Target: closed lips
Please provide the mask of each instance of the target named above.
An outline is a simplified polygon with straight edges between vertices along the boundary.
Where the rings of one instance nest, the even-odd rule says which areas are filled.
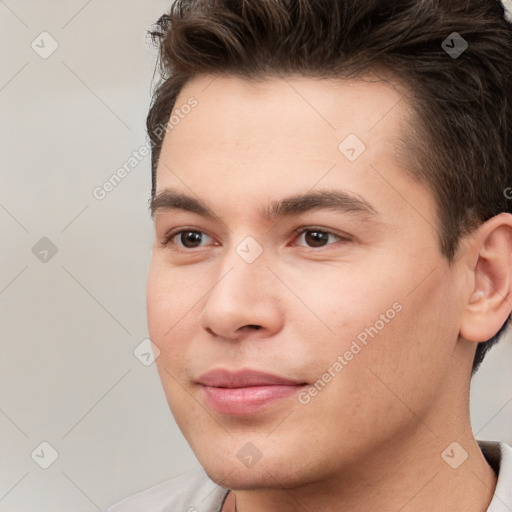
[[[292,379],[256,370],[248,369],[233,371],[225,369],[216,369],[208,372],[199,377],[197,383],[207,386],[227,388],[237,388],[259,386],[273,386],[278,385],[297,386],[307,384],[303,381]]]
[[[235,416],[247,416],[265,411],[273,403],[283,400],[282,404],[291,403],[284,400],[295,394],[299,388],[305,384],[305,382],[248,368],[232,371],[222,368],[216,368],[199,377],[198,382],[201,386],[202,397],[207,405],[219,414]]]

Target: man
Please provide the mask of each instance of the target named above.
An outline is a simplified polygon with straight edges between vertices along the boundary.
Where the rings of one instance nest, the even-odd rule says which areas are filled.
[[[499,512],[512,510],[512,448],[503,443],[476,440],[471,430],[468,401],[470,381],[488,349],[504,332],[512,309],[512,221],[510,196],[512,151],[512,30],[497,0],[245,0],[178,0],[152,33],[159,44],[162,75],[147,120],[152,143],[153,183],[151,210],[155,224],[155,239],[147,289],[149,335],[158,350],[157,366],[172,413],[202,467],[122,501],[109,511],[287,512],[292,511],[432,511]]]

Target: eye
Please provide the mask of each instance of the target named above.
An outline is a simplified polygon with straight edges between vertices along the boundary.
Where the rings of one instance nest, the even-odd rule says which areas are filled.
[[[303,237],[304,241],[309,245],[309,248],[321,248],[327,245],[334,245],[326,243],[329,241],[329,237],[333,237],[339,240],[349,241],[350,240],[348,236],[344,236],[338,235],[334,233],[323,229],[312,227],[308,227],[304,228],[301,228],[297,231],[299,234],[298,240]]]
[[[164,246],[179,244],[177,245],[186,249],[191,249],[195,248],[200,247],[202,242],[207,238],[211,238],[203,232],[199,230],[189,229],[184,229],[177,231],[172,231],[166,234],[162,242],[163,247]]]
[[[166,247],[170,245],[176,245],[184,249],[193,249],[207,245],[208,239],[213,239],[201,230],[192,229],[187,229],[175,230],[167,233],[161,243],[162,246]],[[304,227],[295,231],[299,235],[296,239],[303,239],[307,245],[298,244],[300,246],[313,249],[333,245],[333,243],[328,243],[330,238],[335,239],[334,242],[339,241],[350,241],[350,237],[339,235],[324,229],[313,227]]]

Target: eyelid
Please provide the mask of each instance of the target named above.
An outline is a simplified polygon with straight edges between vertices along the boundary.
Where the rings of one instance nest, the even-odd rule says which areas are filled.
[[[348,240],[353,238],[346,233],[341,232],[337,232],[329,228],[324,227],[320,226],[310,225],[312,226],[306,226],[298,228],[293,232],[296,233],[301,234],[306,231],[318,231],[329,234],[333,235],[341,239],[345,239]]]

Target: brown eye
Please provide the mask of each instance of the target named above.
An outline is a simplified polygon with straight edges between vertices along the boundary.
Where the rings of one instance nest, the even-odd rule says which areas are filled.
[[[318,231],[306,231],[304,239],[311,247],[322,247],[327,243],[329,238],[329,234],[324,232]]]
[[[179,235],[179,239],[183,246],[188,248],[192,248],[200,246],[200,244],[203,238],[202,236],[202,232],[196,231],[192,231],[188,230],[186,231],[182,231]]]
[[[320,248],[333,244],[329,244],[329,237],[333,237],[338,240],[344,240],[344,238],[329,231],[319,229],[311,228],[306,228],[299,231],[299,239],[303,238],[306,244],[306,247],[313,248]]]
[[[192,249],[200,247],[202,242],[210,237],[203,232],[198,230],[184,229],[185,230],[176,231],[168,233],[164,238],[162,242],[162,246],[168,246],[177,245],[182,247],[186,249]]]

